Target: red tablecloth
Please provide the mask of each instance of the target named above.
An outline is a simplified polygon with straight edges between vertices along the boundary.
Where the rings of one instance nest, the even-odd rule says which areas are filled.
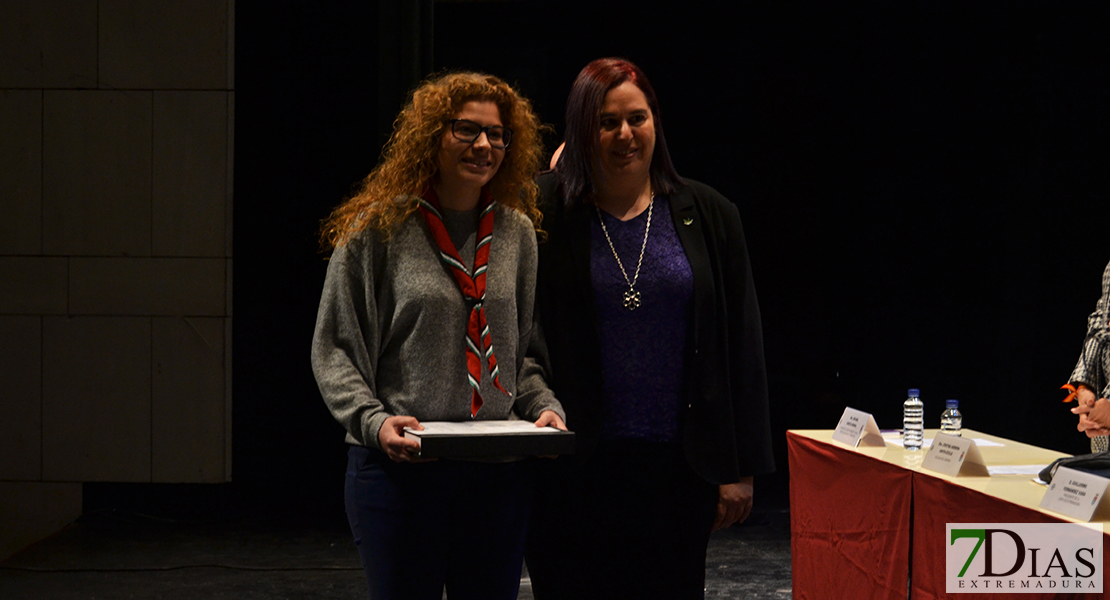
[[[919,470],[920,454],[916,463],[910,462],[901,448],[882,450],[856,450],[829,440],[830,432],[792,432],[787,432],[790,480],[793,597],[797,600],[837,600],[966,598],[971,599],[1013,598],[1033,600],[1054,598],[1095,599],[1110,595],[1054,592],[1043,594],[949,594],[945,592],[946,523],[1059,523],[1068,521],[1037,509],[1024,491],[1025,500],[1011,500],[971,488],[982,487]],[[1036,464],[1061,454],[986,435],[1006,446],[1004,455],[999,447],[984,450],[1003,464]],[[1110,531],[1103,531],[1103,574],[1110,574]],[[1104,580],[1104,589],[1110,589],[1110,578]],[[1005,462],[1014,456],[1018,462]]]
[[[912,577],[911,600],[929,600],[943,598],[979,600],[1008,599],[1036,600],[1055,598],[1090,600],[1105,598],[1104,594],[1053,593],[1041,594],[946,594],[945,569],[946,523],[1063,523],[1068,521],[961,486],[923,472],[915,472],[913,478],[914,516],[913,520]],[[1107,554],[1107,536],[1104,530],[1103,543],[1104,578],[1110,566],[1110,558]],[[1104,590],[1110,581],[1104,580]]]
[[[798,600],[835,600],[906,599],[910,553],[912,471],[844,448],[839,448],[788,432],[790,480],[791,542],[793,578],[793,599]]]

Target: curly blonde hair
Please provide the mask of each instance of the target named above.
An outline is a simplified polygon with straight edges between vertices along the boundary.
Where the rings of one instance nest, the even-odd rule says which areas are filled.
[[[481,73],[458,72],[431,77],[415,89],[409,101],[394,121],[394,131],[383,149],[381,161],[362,182],[356,193],[340,204],[322,224],[321,243],[325,252],[343,244],[353,236],[367,228],[373,228],[387,237],[418,207],[417,198],[437,175],[437,158],[441,139],[450,126],[449,121],[467,101],[492,101],[497,105],[502,122],[513,131],[512,141],[498,170],[489,184],[493,198],[503,205],[525,214],[537,230],[542,216],[536,206],[538,190],[534,177],[541,165],[541,125],[528,100],[499,78]]]

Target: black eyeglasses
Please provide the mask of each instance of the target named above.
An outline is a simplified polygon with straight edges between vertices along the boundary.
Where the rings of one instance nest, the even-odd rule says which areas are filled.
[[[505,149],[510,145],[513,133],[511,129],[498,125],[482,126],[478,123],[464,119],[451,119],[452,135],[460,141],[473,144],[484,131],[492,148]]]

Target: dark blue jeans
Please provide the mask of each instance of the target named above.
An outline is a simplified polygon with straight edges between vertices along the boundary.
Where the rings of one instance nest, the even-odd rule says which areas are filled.
[[[531,506],[535,476],[533,460],[504,463],[486,463],[444,460],[415,464],[393,463],[383,452],[359,446],[350,447],[345,490],[346,513],[367,575],[371,600],[440,600],[445,586],[451,600],[514,600],[517,596],[522,566],[524,538]]]

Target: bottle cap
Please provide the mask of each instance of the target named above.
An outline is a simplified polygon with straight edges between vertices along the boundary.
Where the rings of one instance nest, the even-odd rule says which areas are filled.
[[[916,388],[910,388],[908,391],[908,396],[912,397],[916,396],[920,396],[920,390]]]
[[[946,402],[946,407],[949,408],[958,408],[959,402],[958,404],[958,400],[954,399],[948,399]]]

